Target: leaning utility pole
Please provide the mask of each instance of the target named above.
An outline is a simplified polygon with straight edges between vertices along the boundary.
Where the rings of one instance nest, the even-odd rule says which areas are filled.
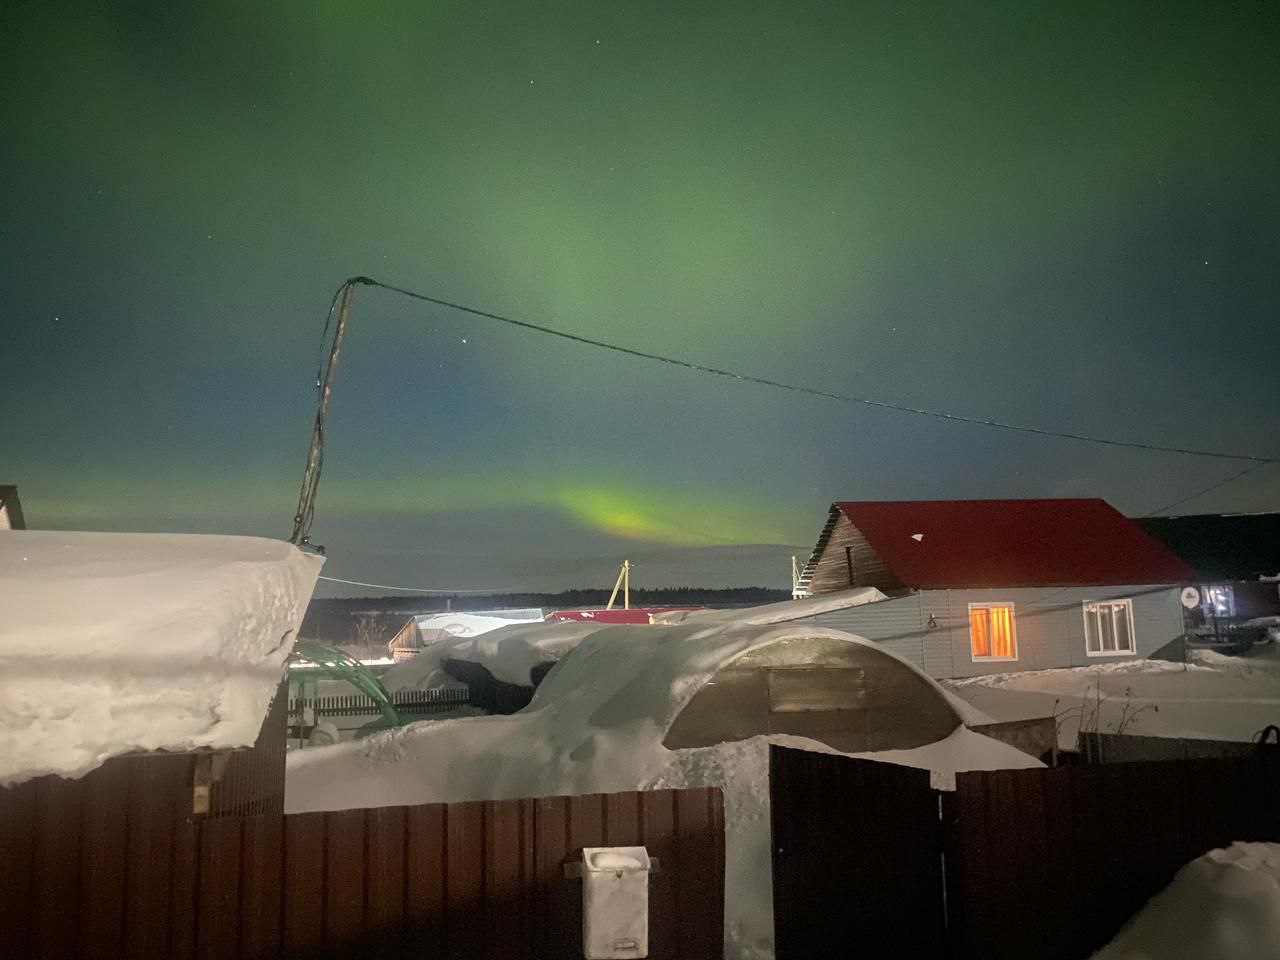
[[[631,565],[629,560],[624,560],[617,579],[606,608],[608,610],[612,610],[620,588],[624,590],[624,609],[629,609],[629,573]]]
[[[307,545],[323,460],[324,433],[325,419],[345,333],[355,286],[364,278],[353,278],[345,283],[339,292],[335,327],[328,357],[323,373],[317,382],[318,394],[317,408],[290,542],[299,545]]]

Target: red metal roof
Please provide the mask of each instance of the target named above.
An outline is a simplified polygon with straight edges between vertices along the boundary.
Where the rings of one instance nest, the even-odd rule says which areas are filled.
[[[852,501],[836,503],[903,584],[913,588],[1056,586],[1185,582],[1196,578],[1195,572],[1181,559],[1101,499],[1040,499],[1036,500]]]

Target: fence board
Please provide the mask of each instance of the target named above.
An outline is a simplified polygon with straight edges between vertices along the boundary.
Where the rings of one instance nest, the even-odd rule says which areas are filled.
[[[679,957],[714,957],[722,946],[723,921],[724,851],[719,838],[723,838],[721,797],[719,793],[699,792],[679,792],[672,795],[675,805],[676,847],[679,857],[677,876],[679,884],[678,899],[681,908],[700,921],[679,925]]]
[[[405,810],[400,806],[366,810],[366,827],[367,847],[366,870],[367,897],[366,908],[366,930],[381,941],[386,941],[402,929],[405,913],[406,875],[405,867],[406,839]]]
[[[12,931],[9,948],[15,956],[30,956],[35,952],[31,939],[30,919],[34,912],[33,891],[36,837],[38,822],[35,791],[0,788],[0,865],[0,931]]]
[[[197,908],[196,904],[197,884],[199,876],[199,838],[196,822],[188,817],[174,821],[173,836],[169,862],[171,887],[170,906],[170,930],[169,934],[170,956],[183,960],[194,957]]]
[[[446,907],[447,911],[446,948],[450,957],[469,958],[482,956],[483,933],[487,929],[484,905],[484,860],[487,853],[484,846],[484,802],[469,802],[450,805],[446,823]]]
[[[58,959],[75,955],[78,925],[67,921],[67,916],[79,916],[82,910],[80,895],[80,847],[85,787],[83,780],[64,781],[55,777],[44,777],[37,791],[37,801],[40,814],[35,869],[33,873],[33,929],[37,958]]]
[[[672,915],[681,909],[678,893],[679,864],[677,858],[675,835],[675,792],[670,790],[658,790],[641,793],[638,798],[641,839],[650,856],[659,858],[660,873],[651,878],[649,897],[651,917]],[[655,958],[677,958],[679,945],[674,928],[669,925],[650,923],[650,955]]]
[[[484,894],[488,919],[486,930],[488,941],[487,957],[491,960],[503,960],[510,957],[519,944],[526,942],[530,923],[522,893],[524,885],[524,867],[519,804],[508,801],[496,801],[485,804],[484,822],[485,838],[484,842],[485,858]]]
[[[323,893],[325,859],[325,813],[306,813],[284,817],[285,853],[284,880],[284,952],[290,956],[318,949],[323,944],[324,896],[303,896],[302,891],[319,889]]]
[[[166,781],[166,771],[158,764],[131,766],[129,824],[124,861],[126,880],[124,895],[128,921],[125,925],[124,956],[134,960],[164,956],[169,953],[169,924],[172,888],[169,872],[175,811],[159,784]]]
[[[242,834],[242,819],[233,817],[203,820],[199,834],[199,849],[200,853],[196,929],[196,960],[209,960],[238,955]]]
[[[425,942],[444,943],[446,936],[446,878],[448,873],[447,820],[448,807],[440,804],[406,808],[406,927]]]
[[[363,932],[364,918],[365,810],[346,810],[325,814],[325,878],[322,896],[325,902],[324,939],[326,946],[337,947],[358,943]]]
[[[112,765],[102,768],[86,780],[83,830],[81,840],[80,898],[83,914],[79,947],[82,960],[112,960],[122,955],[124,936],[124,894],[126,889],[125,858],[128,825],[129,771],[125,765]]]
[[[240,956],[248,960],[267,960],[278,955],[282,945],[283,878],[284,855],[284,826],[282,817],[267,814],[244,819],[240,913]]]
[[[581,894],[574,884],[564,881],[563,866],[570,853],[568,803],[566,797],[545,797],[534,800],[534,828],[537,839],[534,867],[534,885],[539,901],[539,922],[534,933],[534,956],[554,957],[563,944],[581,942],[580,914],[575,913],[575,901],[580,905]]]

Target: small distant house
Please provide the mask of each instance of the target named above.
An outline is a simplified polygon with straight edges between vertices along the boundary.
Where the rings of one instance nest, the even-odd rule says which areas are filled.
[[[25,529],[26,525],[18,495],[18,488],[14,485],[0,485],[0,530]]]
[[[841,629],[877,642],[934,677],[961,677],[989,673],[1071,666],[1151,656],[1184,634],[1183,587],[1198,580],[1195,569],[1136,524],[1099,499],[1041,499],[1033,500],[899,501],[849,501],[833,503],[816,545],[798,580],[797,598],[870,587],[885,593],[884,599],[796,619]]]
[[[413,658],[425,648],[437,642],[452,638],[476,636],[512,623],[541,622],[544,618],[542,608],[513,608],[507,609],[480,611],[447,611],[413,615],[388,643],[388,655],[398,662]]]

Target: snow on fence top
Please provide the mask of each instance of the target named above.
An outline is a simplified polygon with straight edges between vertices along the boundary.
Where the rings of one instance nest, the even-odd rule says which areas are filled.
[[[226,748],[253,744],[272,698],[323,561],[285,542],[259,538],[199,535],[14,531],[0,534],[0,787],[49,773],[77,778],[113,756],[133,751]]]

